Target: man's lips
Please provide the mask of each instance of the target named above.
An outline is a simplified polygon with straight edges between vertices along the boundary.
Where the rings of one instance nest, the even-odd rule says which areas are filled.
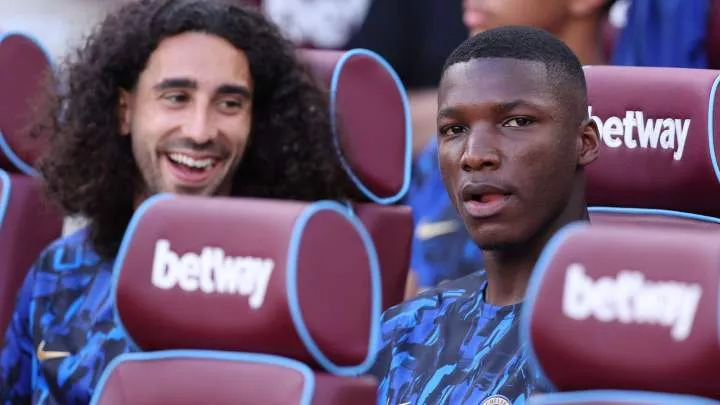
[[[480,200],[486,197],[494,198],[491,196],[506,196],[512,194],[512,193],[507,186],[486,182],[482,183],[468,182],[461,187],[461,197],[463,201]]]
[[[508,187],[495,184],[485,183],[466,183],[461,190],[461,199],[465,210],[472,218],[487,218],[498,214],[507,204],[512,195]]]
[[[162,153],[163,161],[167,162],[170,172],[176,180],[185,185],[199,186],[204,184],[217,173],[220,168],[221,159],[214,155],[203,153],[169,152],[171,153]]]

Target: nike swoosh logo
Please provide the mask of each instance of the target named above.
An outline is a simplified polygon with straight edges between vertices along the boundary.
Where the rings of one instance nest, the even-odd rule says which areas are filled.
[[[447,221],[431,222],[427,222],[418,224],[415,231],[416,237],[422,240],[426,240],[447,234],[454,232],[460,228],[458,220],[445,220]]]
[[[46,343],[43,339],[38,347],[36,353],[38,360],[42,362],[48,360],[53,359],[57,359],[67,357],[71,355],[71,352],[61,351],[46,351],[45,349]]]

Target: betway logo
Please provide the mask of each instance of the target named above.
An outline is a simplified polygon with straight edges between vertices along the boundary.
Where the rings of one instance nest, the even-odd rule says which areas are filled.
[[[252,309],[259,309],[263,303],[274,264],[274,260],[251,257],[235,257],[225,256],[224,249],[212,247],[205,247],[200,254],[192,253],[187,253],[180,256],[170,249],[170,241],[162,239],[157,241],[155,249],[152,272],[152,285],[162,289],[171,289],[177,286],[184,291],[193,292],[199,290],[204,293],[236,294],[249,297],[249,304]]]
[[[592,106],[588,106],[588,115],[597,124],[600,134],[601,141],[611,148],[616,148],[624,146],[630,149],[643,148],[673,150],[673,160],[681,160],[683,155],[691,120],[687,119],[660,118],[656,119],[651,118],[645,119],[643,111],[626,111],[625,118],[609,117],[604,122],[598,117],[592,115]]]
[[[687,284],[674,281],[658,282],[646,281],[642,273],[634,271],[621,271],[616,278],[602,277],[595,281],[585,274],[585,266],[578,264],[571,264],[567,270],[562,301],[563,313],[574,320],[585,320],[592,317],[601,322],[617,322],[656,325],[670,328],[672,338],[677,341],[685,340],[691,332],[702,291],[698,284]]]

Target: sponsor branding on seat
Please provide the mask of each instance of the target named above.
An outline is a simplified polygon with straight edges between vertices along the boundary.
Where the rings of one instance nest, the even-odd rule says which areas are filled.
[[[592,114],[592,106],[588,106],[588,115],[598,125],[601,141],[607,146],[613,148],[625,147],[631,149],[639,148],[644,149],[660,149],[673,151],[673,159],[678,161],[682,159],[692,119],[662,118],[646,118],[643,111],[626,111],[624,118],[612,116],[603,121],[599,117]]]
[[[571,319],[584,320],[592,317],[601,322],[613,322],[655,325],[669,328],[672,338],[677,341],[685,341],[691,332],[702,293],[700,284],[691,284],[674,281],[646,281],[644,273],[628,270],[620,271],[616,277],[601,277],[596,280],[586,274],[586,268],[581,264],[572,264],[567,268],[562,301],[563,313]]]
[[[262,306],[274,265],[274,260],[267,258],[245,257],[236,257],[226,256],[223,248],[213,247],[204,247],[200,254],[189,252],[180,256],[172,250],[168,240],[163,239],[156,241],[152,272],[152,284],[156,287],[163,289],[171,289],[177,287],[185,291],[192,292],[198,291],[208,294],[235,294],[249,297],[250,308],[257,309]]]

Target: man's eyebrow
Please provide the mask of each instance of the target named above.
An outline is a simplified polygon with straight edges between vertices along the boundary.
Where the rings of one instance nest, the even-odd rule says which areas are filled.
[[[452,108],[445,108],[438,111],[437,115],[437,119],[439,120],[443,118],[451,118],[456,116],[457,115],[457,111],[456,109],[451,107]]]
[[[248,87],[241,85],[229,84],[225,84],[218,87],[217,93],[221,95],[239,95],[247,99],[252,99],[252,93]]]
[[[186,88],[196,89],[198,86],[196,81],[190,79],[184,78],[167,78],[169,79],[164,79],[152,87],[157,91],[160,91],[170,89]]]
[[[504,102],[499,102],[489,103],[490,108],[497,114],[505,114],[510,112],[517,108],[523,107],[542,110],[548,108],[545,106],[528,100],[520,99]],[[447,107],[449,108],[444,108],[438,111],[437,115],[437,119],[448,118],[454,118],[461,114],[461,110],[456,107]]]
[[[542,109],[547,108],[539,104],[527,100],[521,99],[505,102],[501,102],[496,104],[493,108],[496,112],[502,113],[506,113],[520,107],[524,107],[536,109]]]
[[[195,80],[184,78],[169,78],[163,80],[154,86],[152,87],[157,91],[161,91],[171,89],[198,89],[198,84]],[[222,84],[217,90],[217,94],[224,95],[239,95],[247,99],[251,98],[252,94],[248,87],[236,84]]]

